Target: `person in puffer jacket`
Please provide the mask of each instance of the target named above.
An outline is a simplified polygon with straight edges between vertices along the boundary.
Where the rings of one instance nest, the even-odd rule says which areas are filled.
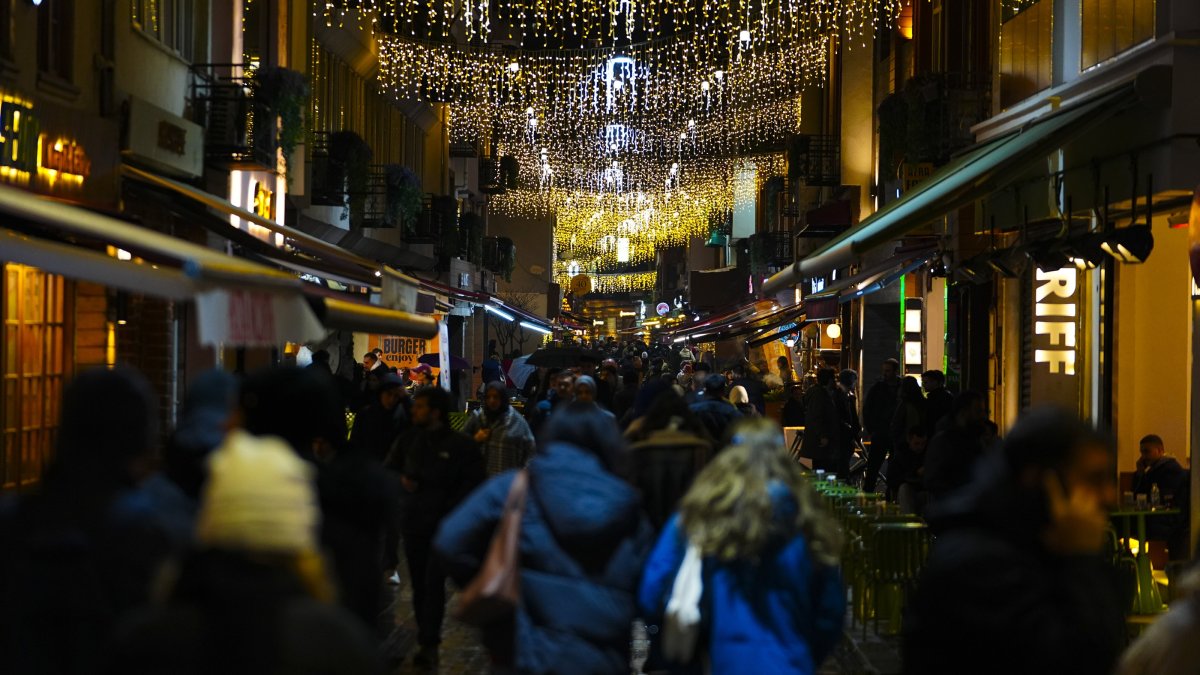
[[[528,463],[528,490],[520,533],[520,605],[514,617],[483,627],[483,640],[497,668],[520,673],[590,675],[628,673],[631,624],[636,615],[635,595],[640,571],[653,542],[653,530],[643,513],[638,491],[615,474],[625,446],[613,418],[592,404],[572,403],[555,412],[544,426],[538,454]],[[479,571],[500,518],[516,472],[510,471],[493,477],[443,520],[433,544],[455,583],[464,588]]]
[[[701,627],[691,664],[679,664],[673,672],[692,672],[707,657],[709,673],[814,674],[841,639],[845,608],[845,592],[837,565],[841,546],[837,524],[824,512],[786,448],[781,429],[772,421],[761,418],[739,422],[733,429],[733,445],[723,451],[701,472],[680,505],[680,512],[669,521],[647,563],[640,586],[639,603],[648,623],[662,623],[679,568],[690,544],[695,546],[702,561]]]

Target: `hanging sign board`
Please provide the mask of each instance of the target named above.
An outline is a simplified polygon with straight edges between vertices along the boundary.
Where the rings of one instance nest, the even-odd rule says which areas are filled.
[[[1058,270],[1046,271],[1034,268],[1033,273],[1033,309],[1032,324],[1025,328],[1031,332],[1033,362],[1030,370],[1031,402],[1035,405],[1051,404],[1077,411],[1080,406],[1080,386],[1077,367],[1080,308],[1080,273],[1073,265]]]
[[[367,344],[366,351],[372,351],[377,348],[382,350],[382,360],[390,366],[403,369],[410,369],[417,366],[419,357],[424,354],[438,352],[438,340],[428,340],[420,338],[370,334],[367,338]]]
[[[244,289],[213,289],[196,294],[196,305],[200,344],[252,347],[278,346],[288,342],[304,343],[323,339],[327,332],[313,313],[306,301],[298,294],[292,295]]]
[[[439,349],[439,382],[446,391],[451,391],[452,386],[451,383],[450,356],[448,330],[447,322],[439,322],[439,335],[438,339]]]

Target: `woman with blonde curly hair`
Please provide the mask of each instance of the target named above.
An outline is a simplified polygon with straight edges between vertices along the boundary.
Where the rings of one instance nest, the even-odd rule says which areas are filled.
[[[837,525],[823,510],[796,463],[788,454],[781,430],[774,422],[762,418],[741,422],[732,434],[733,443],[701,472],[662,533],[644,571],[638,599],[649,622],[662,621],[677,574],[689,547],[693,547],[702,561],[701,625],[692,664],[706,660],[710,673],[738,672],[807,674],[815,672],[840,639],[845,609],[845,593],[838,566],[841,543]]]

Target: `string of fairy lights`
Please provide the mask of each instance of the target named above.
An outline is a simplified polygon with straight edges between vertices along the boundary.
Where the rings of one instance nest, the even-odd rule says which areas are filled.
[[[907,0],[506,0],[343,0],[326,2],[326,23],[369,20],[377,33],[379,88],[395,98],[450,103],[450,139],[474,143],[494,157],[516,158],[520,187],[492,197],[491,210],[513,216],[555,216],[556,275],[591,274],[596,289],[645,290],[654,286],[654,273],[604,274],[620,267],[652,261],[657,250],[705,236],[768,178],[787,172],[781,149],[800,128],[800,98],[806,89],[823,84],[835,38],[862,34],[893,22]]]

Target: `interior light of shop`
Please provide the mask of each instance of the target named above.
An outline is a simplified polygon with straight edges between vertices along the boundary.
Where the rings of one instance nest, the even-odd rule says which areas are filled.
[[[515,320],[515,317],[511,314],[510,314],[491,305],[484,305],[485,310],[502,318],[510,322]]]
[[[905,328],[906,333],[920,333],[922,329],[921,327],[922,321],[922,311],[919,309],[906,309]]]
[[[683,336],[675,338],[673,342],[677,344],[680,343],[686,342],[688,338],[686,336]]]
[[[840,338],[842,334],[842,331],[840,325],[836,323],[830,323],[825,330],[826,336],[832,340],[836,340]]]
[[[636,316],[636,313],[631,311],[620,311],[619,316],[622,317],[632,317]]]
[[[123,261],[128,261],[132,260],[132,254],[128,251],[123,249],[117,248],[116,251],[116,259]]]
[[[1140,224],[1120,229],[1108,234],[1101,246],[1104,251],[1120,262],[1131,264],[1142,263],[1148,258],[1154,247],[1153,235],[1148,225]]]
[[[593,326],[601,326],[605,325],[605,321],[601,320],[593,320],[592,323]]]
[[[919,365],[921,362],[922,342],[918,341],[905,341],[905,365]]]
[[[542,326],[526,321],[520,321],[519,324],[521,327],[526,328],[545,335],[548,335],[552,333],[552,331]]]

